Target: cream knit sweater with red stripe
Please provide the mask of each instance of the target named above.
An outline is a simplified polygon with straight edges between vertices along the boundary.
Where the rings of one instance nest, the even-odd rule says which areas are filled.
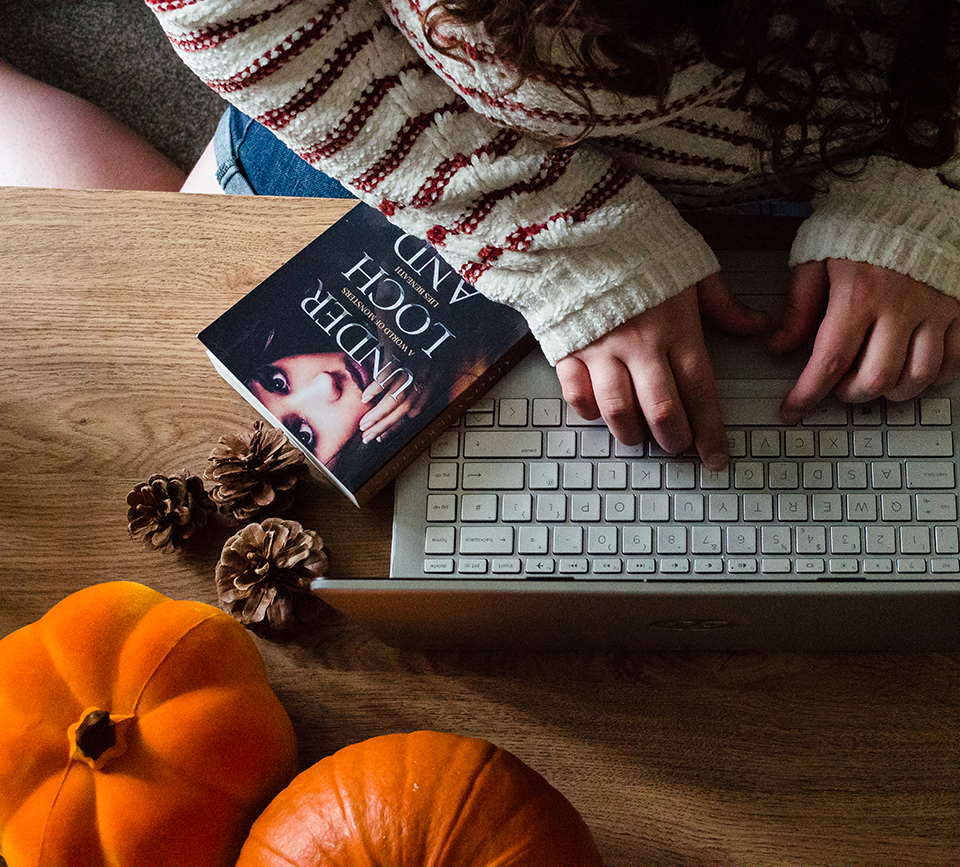
[[[554,86],[531,80],[516,90],[479,30],[465,30],[471,64],[436,53],[424,39],[419,0],[148,0],[179,55],[209,86],[270,129],[293,150],[410,231],[428,239],[485,295],[522,311],[551,363],[586,345],[621,322],[675,294],[719,269],[714,253],[675,209],[762,199],[768,180],[761,166],[760,142],[747,115],[729,105],[739,79],[691,54],[690,62],[676,74],[665,103],[590,90],[597,121],[589,137],[577,146],[556,147],[582,131],[585,111]],[[960,298],[960,169],[955,162],[938,170],[921,170],[878,157],[856,180],[832,180],[795,240],[792,263],[840,256],[894,268]],[[882,56],[880,37],[868,42]]]

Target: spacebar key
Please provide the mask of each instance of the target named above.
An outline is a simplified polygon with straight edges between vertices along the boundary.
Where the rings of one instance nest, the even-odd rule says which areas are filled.
[[[475,462],[463,464],[462,487],[466,490],[519,490],[523,488],[524,476],[524,464],[520,462]]]

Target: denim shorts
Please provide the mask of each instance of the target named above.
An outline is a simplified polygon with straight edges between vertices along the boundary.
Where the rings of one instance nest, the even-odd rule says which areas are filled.
[[[356,198],[337,181],[312,166],[294,153],[270,131],[231,105],[221,119],[214,137],[214,145],[217,163],[217,180],[226,193],[231,194],[342,198]],[[808,217],[812,210],[809,203],[778,200],[766,200],[717,209],[721,213],[758,216]]]
[[[217,181],[227,194],[278,196],[343,198],[356,198],[337,181],[318,170],[298,156],[265,127],[230,106],[222,117],[214,136],[214,147],[217,164]]]

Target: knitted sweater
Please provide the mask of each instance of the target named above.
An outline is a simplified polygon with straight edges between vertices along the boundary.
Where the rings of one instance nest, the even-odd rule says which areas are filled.
[[[289,0],[267,4],[259,0],[147,0],[180,56],[210,87],[270,129],[294,151],[411,232],[429,239],[479,291],[522,312],[551,363],[590,343],[620,323],[719,270],[717,260],[702,237],[680,217],[676,207],[701,207],[763,198],[770,181],[762,166],[760,141],[747,114],[730,103],[739,83],[738,74],[716,68],[692,52],[689,62],[675,76],[666,99],[630,98],[594,88],[588,92],[597,120],[588,138],[574,146],[556,146],[583,131],[585,110],[555,86],[531,79],[514,91],[511,72],[498,63],[481,29],[464,30],[470,64],[435,52],[426,41],[420,22],[425,0]],[[960,298],[960,165],[922,171],[886,158],[875,158],[856,180],[833,179],[800,230],[791,253],[792,264],[841,256],[895,269]],[[868,44],[882,54],[879,37]]]

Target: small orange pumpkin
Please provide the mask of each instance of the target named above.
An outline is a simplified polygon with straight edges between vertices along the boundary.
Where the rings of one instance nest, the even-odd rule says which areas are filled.
[[[111,581],[78,591],[51,608],[42,618],[0,640],[0,853],[11,867],[221,867],[233,864],[252,822],[269,800],[293,778],[297,767],[296,740],[290,720],[268,684],[264,665],[254,642],[241,625],[219,609],[201,603],[175,601],[141,584]]]
[[[540,775],[514,755],[483,740],[430,731],[380,736],[345,748],[308,768],[275,798],[254,824],[235,867],[530,867],[601,867],[600,856],[588,827],[572,804]]]

